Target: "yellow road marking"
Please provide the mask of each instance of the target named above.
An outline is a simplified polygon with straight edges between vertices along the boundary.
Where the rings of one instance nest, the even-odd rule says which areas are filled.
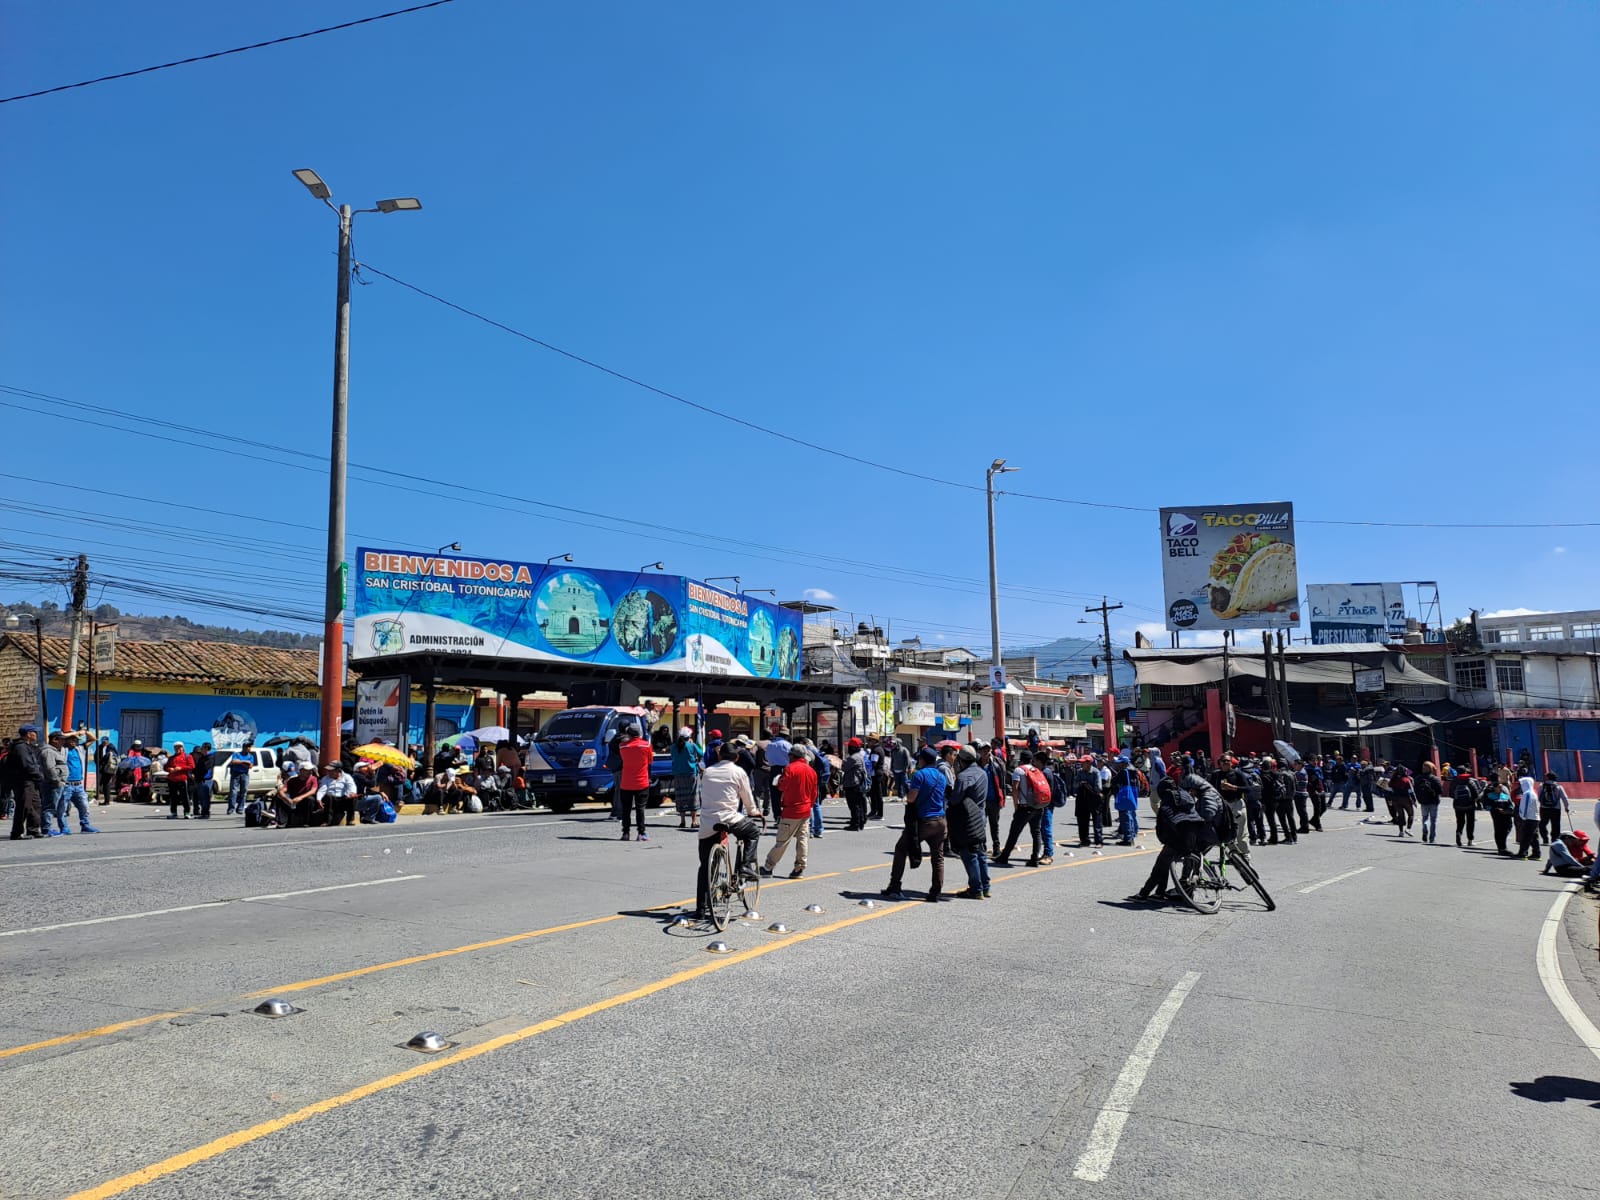
[[[667,990],[725,968],[852,926],[911,908],[909,904],[899,904],[844,919],[677,972],[661,980],[573,1010],[368,1083],[277,1117],[227,1135],[72,1195],[67,1200],[105,1200],[216,1157],[307,1120],[431,1074],[530,1039],[597,1014]]]
[[[397,968],[516,943],[553,934],[620,920],[624,914],[617,913],[606,916],[522,933],[414,956],[311,979],[294,982],[244,994],[244,1000],[295,992]],[[186,1008],[132,1019],[24,1045],[0,1049],[0,1059],[83,1041],[153,1024],[176,1017],[196,1013],[201,1008]]]
[[[92,1029],[64,1035],[34,1043],[0,1050],[0,1059],[24,1053],[58,1046],[107,1035],[187,1014],[195,1010],[186,1009],[166,1012],[107,1025]]]

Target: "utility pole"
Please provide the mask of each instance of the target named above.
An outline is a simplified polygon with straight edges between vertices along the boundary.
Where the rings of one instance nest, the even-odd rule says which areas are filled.
[[[1107,598],[1103,596],[1101,606],[1086,606],[1085,613],[1099,612],[1102,616],[1104,659],[1107,670],[1107,693],[1115,695],[1115,677],[1112,656],[1112,646],[1109,628],[1109,612],[1121,609],[1123,604],[1109,605]]]
[[[1223,723],[1222,740],[1224,752],[1231,751],[1232,736],[1230,726],[1231,702],[1231,679],[1230,646],[1232,639],[1232,631],[1227,629],[1224,633],[1223,658],[1223,674],[1221,688],[1221,698]]]
[[[49,709],[47,695],[42,636],[42,625],[40,617],[35,613],[31,618],[34,626],[36,651],[39,728],[44,733],[48,734],[49,724]]]
[[[71,623],[61,727],[64,732],[70,732],[73,728],[78,664],[84,609],[87,597],[89,564],[86,555],[78,554],[72,584]]]
[[[1292,744],[1292,713],[1287,675],[1286,646],[1288,639],[1288,632],[1281,629],[1277,631],[1278,678],[1281,694],[1280,706],[1282,717],[1283,732],[1281,739]]]
[[[330,450],[329,511],[320,713],[320,751],[325,762],[340,755],[344,676],[343,634],[346,598],[345,539],[348,427],[348,376],[350,296],[353,216],[359,213],[387,213],[421,210],[421,203],[414,196],[381,200],[371,209],[353,210],[349,204],[333,205],[329,186],[311,169],[297,169],[293,173],[309,192],[338,216],[339,228],[334,360],[333,404]]]
[[[986,471],[990,600],[992,645],[991,683],[994,729],[994,736],[1005,739],[1004,691],[1005,685],[999,622],[994,496],[993,480],[996,475],[1015,471],[1020,468],[1006,466],[1006,460],[997,458]]]

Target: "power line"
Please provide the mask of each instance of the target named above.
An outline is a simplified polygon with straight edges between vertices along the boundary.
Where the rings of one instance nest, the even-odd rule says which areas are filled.
[[[268,40],[125,71],[2,98],[0,104],[26,100],[103,83],[134,77],[284,44],[442,6],[455,0],[431,0],[429,2],[295,34],[282,36]]]

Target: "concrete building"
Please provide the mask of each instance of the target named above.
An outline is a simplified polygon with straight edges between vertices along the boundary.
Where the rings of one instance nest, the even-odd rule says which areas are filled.
[[[1542,770],[1546,764],[1564,780],[1600,783],[1600,609],[1580,611],[1477,618],[1480,647],[1455,647],[1448,664],[1452,700],[1465,706],[1484,709],[1481,750],[1500,759],[1529,755]]]

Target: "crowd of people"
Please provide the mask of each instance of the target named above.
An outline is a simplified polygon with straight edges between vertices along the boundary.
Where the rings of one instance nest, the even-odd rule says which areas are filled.
[[[906,869],[933,864],[929,900],[944,899],[944,858],[960,859],[968,881],[961,897],[988,898],[991,868],[1008,867],[1026,835],[1028,867],[1053,863],[1056,811],[1070,806],[1078,847],[1134,846],[1145,802],[1158,816],[1168,778],[1209,804],[1207,789],[1230,814],[1235,857],[1247,858],[1251,847],[1289,845],[1323,830],[1322,816],[1333,807],[1377,816],[1379,800],[1398,838],[1437,842],[1441,807],[1451,808],[1456,846],[1475,850],[1484,814],[1496,855],[1542,863],[1544,871],[1600,886],[1600,864],[1585,832],[1575,827],[1567,794],[1553,772],[1538,780],[1530,758],[1485,770],[1424,760],[1416,767],[1346,756],[1182,755],[1169,766],[1154,747],[1114,753],[1066,753],[1039,740],[925,744],[914,753],[898,736],[851,737],[840,750],[779,728],[762,740],[713,731],[705,744],[692,725],[668,733],[623,723],[606,760],[615,777],[611,812],[624,840],[646,841],[653,756],[670,749],[673,801],[679,829],[699,832],[703,856],[720,823],[749,834],[748,822],[773,827],[776,842],[759,865],[751,855],[747,869],[771,875],[792,851],[791,879],[808,870],[811,841],[824,836],[823,801],[840,796],[849,811],[844,832],[860,832],[883,820],[887,801],[906,805],[886,895],[900,896]],[[0,753],[0,812],[11,819],[13,840],[83,833],[98,833],[89,810],[117,799],[166,804],[169,819],[210,819],[214,795],[247,826],[290,828],[392,822],[407,804],[422,804],[425,815],[529,806],[521,756],[514,743],[482,744],[471,755],[449,740],[413,766],[361,757],[351,746],[319,766],[316,744],[293,738],[275,754],[275,773],[262,791],[262,759],[250,741],[237,749],[131,746],[120,754],[112,741],[24,725]],[[96,797],[87,791],[92,764]]]

